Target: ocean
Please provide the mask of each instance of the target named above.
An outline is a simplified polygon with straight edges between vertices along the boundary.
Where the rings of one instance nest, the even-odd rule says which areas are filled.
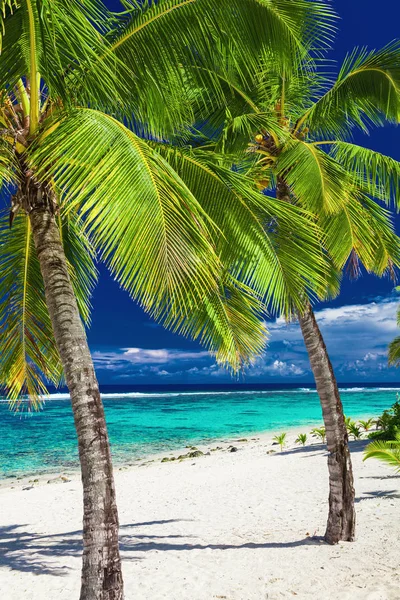
[[[322,424],[322,416],[318,397],[314,389],[289,386],[238,386],[230,385],[212,389],[208,387],[164,389],[148,387],[133,391],[127,388],[103,386],[102,391],[114,462],[118,464],[125,464],[148,455],[202,442],[272,431],[284,431],[292,427],[304,427],[304,432],[309,432],[311,426]],[[0,399],[0,478],[56,472],[78,467],[77,443],[68,393],[55,393],[48,396],[41,411],[13,413],[9,409],[6,401]],[[400,389],[395,387],[359,387],[352,385],[341,388],[341,394],[346,415],[355,419],[367,416],[377,416],[393,404]]]

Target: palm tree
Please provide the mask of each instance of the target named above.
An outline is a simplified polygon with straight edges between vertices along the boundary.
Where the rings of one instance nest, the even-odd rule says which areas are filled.
[[[358,440],[361,439],[361,431],[360,429],[355,422],[351,422],[353,423],[350,423],[347,429],[349,435],[352,435],[354,440]]]
[[[280,433],[273,437],[273,441],[277,443],[280,447],[281,451],[283,451],[283,449],[286,444],[287,433]]]
[[[319,438],[324,445],[326,441],[326,429],[325,427],[321,427],[319,428],[315,428],[311,431],[311,435],[313,435],[313,437]]]
[[[262,235],[262,224],[254,210],[261,202],[247,180],[227,170],[208,167],[206,161],[195,160],[195,172],[184,181],[154,144],[193,121],[191,80],[210,86],[213,78],[190,65],[201,57],[206,66],[217,42],[221,48],[228,30],[233,34],[227,47],[238,52],[249,50],[249,66],[262,45],[286,63],[304,23],[303,0],[291,2],[298,15],[281,14],[274,5],[254,0],[231,0],[227,2],[162,0],[148,3],[124,2],[126,10],[118,15],[109,13],[100,1],[32,0],[3,0],[0,69],[1,104],[0,173],[11,199],[10,215],[3,215],[0,230],[2,302],[0,320],[2,326],[0,377],[12,404],[19,406],[20,395],[27,393],[33,406],[37,406],[49,380],[56,385],[64,375],[70,393],[78,441],[84,495],[82,600],[119,600],[124,596],[118,542],[118,519],[109,442],[101,397],[81,318],[89,321],[90,294],[96,279],[95,256],[100,256],[120,283],[148,312],[168,326],[198,339],[217,354],[217,359],[236,370],[264,347],[265,330],[257,317],[262,305],[247,285],[238,281],[235,274],[241,270],[250,282],[256,264],[245,265],[250,251],[279,296],[281,273],[289,269],[284,255],[278,260],[276,247]],[[260,207],[260,214],[271,219],[279,219],[283,237],[295,225],[305,254],[294,260],[299,273],[305,256],[305,276],[292,278],[303,289],[321,281],[322,258],[314,237],[318,229],[296,208],[286,217],[276,202]],[[193,188],[201,188],[211,203],[222,190],[224,199],[237,208],[240,219],[232,231],[235,257],[224,240],[227,229],[214,225],[194,194]],[[254,21],[261,24],[260,34],[254,31]],[[289,239],[285,251],[294,250]],[[248,191],[249,205],[243,201]]]
[[[370,418],[366,420],[359,420],[359,425],[363,427],[364,431],[367,432],[371,429],[374,422],[373,418]]]
[[[347,272],[354,277],[358,276],[361,262],[367,270],[380,276],[385,272],[391,272],[399,263],[399,242],[393,230],[389,215],[382,203],[390,204],[393,200],[398,205],[400,164],[391,158],[348,141],[354,128],[366,132],[368,126],[397,122],[400,106],[400,45],[393,43],[376,52],[355,51],[346,58],[334,83],[317,70],[321,59],[315,60],[301,54],[291,67],[280,64],[274,69],[270,56],[260,56],[258,66],[247,79],[241,77],[241,57],[236,54],[235,61],[226,60],[223,74],[216,63],[213,68],[225,91],[224,102],[204,98],[202,114],[208,111],[207,125],[201,132],[208,137],[204,147],[226,152],[226,161],[233,162],[257,181],[264,193],[273,190],[281,203],[296,206],[311,213],[323,232],[321,243],[327,257],[325,297],[329,298],[338,292],[341,274]],[[302,307],[296,307],[286,315],[288,319],[297,316],[308,353],[322,407],[327,437],[330,482],[329,513],[325,539],[330,543],[354,539],[355,525],[354,491],[351,461],[341,399],[329,355],[309,301],[304,295]],[[267,222],[265,229],[269,233],[277,228],[275,223]],[[262,284],[256,290],[261,293]]]
[[[307,434],[305,433],[300,433],[295,441],[297,443],[302,444],[303,448],[305,446],[307,439]]]
[[[394,468],[400,474],[400,432],[397,432],[395,440],[385,441],[378,440],[370,443],[365,450],[363,459],[364,461],[370,458],[376,458]]]

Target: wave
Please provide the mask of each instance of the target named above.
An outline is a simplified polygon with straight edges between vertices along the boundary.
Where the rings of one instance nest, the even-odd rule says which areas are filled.
[[[272,390],[241,390],[219,391],[167,392],[123,392],[101,393],[102,399],[120,399],[151,398],[165,398],[182,397],[207,396],[254,395],[274,395],[279,394],[286,395],[310,393],[318,393],[314,388],[298,388],[286,390],[284,389]],[[400,392],[400,387],[351,387],[349,388],[339,388],[340,393],[380,392],[385,391]],[[58,392],[43,396],[43,401],[70,400],[70,394],[63,392]],[[0,403],[5,403],[9,401],[4,397],[0,399]],[[29,398],[23,398],[22,401],[28,402]]]

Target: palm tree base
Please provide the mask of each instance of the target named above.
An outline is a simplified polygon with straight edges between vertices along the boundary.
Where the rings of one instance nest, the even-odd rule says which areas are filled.
[[[336,380],[326,347],[310,304],[308,304],[303,313],[298,312],[298,318],[309,357],[316,384],[316,388],[320,399],[326,433],[328,451],[329,489],[329,510],[325,541],[334,545],[340,541],[354,541],[356,520],[354,502],[355,493],[354,489],[351,459],[348,443],[348,435],[345,423],[343,408]]]
[[[336,451],[329,454],[328,461],[328,466],[330,477],[329,512],[327,526],[324,538],[327,543],[332,544],[336,544],[341,541],[353,542],[355,538],[355,534],[356,516],[354,506],[354,491],[349,448],[347,445],[341,444]]]

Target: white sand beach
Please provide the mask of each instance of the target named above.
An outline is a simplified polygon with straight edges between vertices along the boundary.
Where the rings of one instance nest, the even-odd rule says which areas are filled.
[[[362,463],[363,442],[351,442],[356,488],[358,524],[356,542],[330,546],[322,542],[327,513],[327,476],[326,454],[322,446],[294,447],[294,435],[290,433],[288,448],[281,454],[271,443],[271,436],[262,435],[244,442],[232,441],[200,447],[204,452],[218,446],[224,448],[194,459],[162,463],[159,459],[115,472],[121,527],[121,545],[127,600],[257,600],[289,598],[324,600],[383,600],[400,598],[400,479],[389,468],[374,460]],[[54,475],[32,483],[16,480],[0,490],[1,521],[0,548],[0,597],[5,600],[71,600],[79,598],[80,569],[81,487],[78,473],[49,483]],[[236,453],[227,449],[232,443],[239,449]]]

